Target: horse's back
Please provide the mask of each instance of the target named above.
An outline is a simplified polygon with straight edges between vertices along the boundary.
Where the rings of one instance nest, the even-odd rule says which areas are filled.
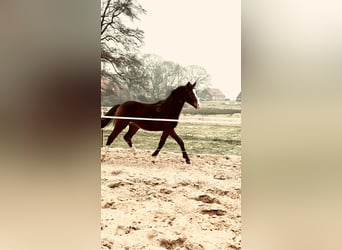
[[[139,117],[146,117],[150,118],[156,116],[158,112],[158,104],[153,104],[143,103],[135,101],[128,101],[122,104],[121,104],[117,111],[117,116]]]

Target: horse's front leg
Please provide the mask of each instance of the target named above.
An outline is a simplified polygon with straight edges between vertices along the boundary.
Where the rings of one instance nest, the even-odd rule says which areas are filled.
[[[159,153],[159,152],[162,148],[164,145],[169,134],[165,131],[164,130],[160,139],[158,147],[154,152],[152,155],[152,156],[156,157]]]
[[[175,139],[177,143],[178,143],[181,148],[183,154],[183,158],[185,159],[187,164],[190,164],[190,160],[185,149],[184,143],[182,139],[178,136],[174,130],[170,131],[169,133],[173,139]]]

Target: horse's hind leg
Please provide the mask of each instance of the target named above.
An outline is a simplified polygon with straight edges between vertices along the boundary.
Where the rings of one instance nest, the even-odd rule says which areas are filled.
[[[187,164],[190,164],[190,160],[185,149],[184,143],[180,137],[178,136],[174,130],[172,130],[169,132],[172,138],[176,140],[176,141],[179,145],[181,148],[183,154],[183,158],[185,159]]]
[[[131,147],[134,154],[136,153],[136,150],[131,140],[134,135],[139,129],[139,127],[138,127],[132,123],[129,124],[129,129],[127,133],[124,136],[125,141],[126,141],[129,146],[130,147]]]
[[[118,135],[120,133],[121,133],[124,128],[128,125],[128,121],[124,120],[116,120],[115,122],[115,126],[113,131],[112,132],[109,136],[106,143],[106,146],[104,154],[101,159],[102,161],[105,158],[108,151],[110,145]]]

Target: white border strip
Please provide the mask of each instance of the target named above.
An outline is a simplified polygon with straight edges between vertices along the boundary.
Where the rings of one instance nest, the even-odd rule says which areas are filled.
[[[210,121],[192,120],[186,120],[168,119],[151,118],[133,117],[115,116],[101,116],[101,118],[119,119],[130,120],[134,120],[153,121],[159,121],[174,122],[193,123],[200,123],[224,125],[241,125],[241,122],[234,122],[214,121]]]

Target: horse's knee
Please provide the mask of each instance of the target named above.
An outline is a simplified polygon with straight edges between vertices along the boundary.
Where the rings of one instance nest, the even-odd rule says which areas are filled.
[[[180,139],[177,141],[182,151],[185,151],[185,145],[183,141],[183,140]]]

